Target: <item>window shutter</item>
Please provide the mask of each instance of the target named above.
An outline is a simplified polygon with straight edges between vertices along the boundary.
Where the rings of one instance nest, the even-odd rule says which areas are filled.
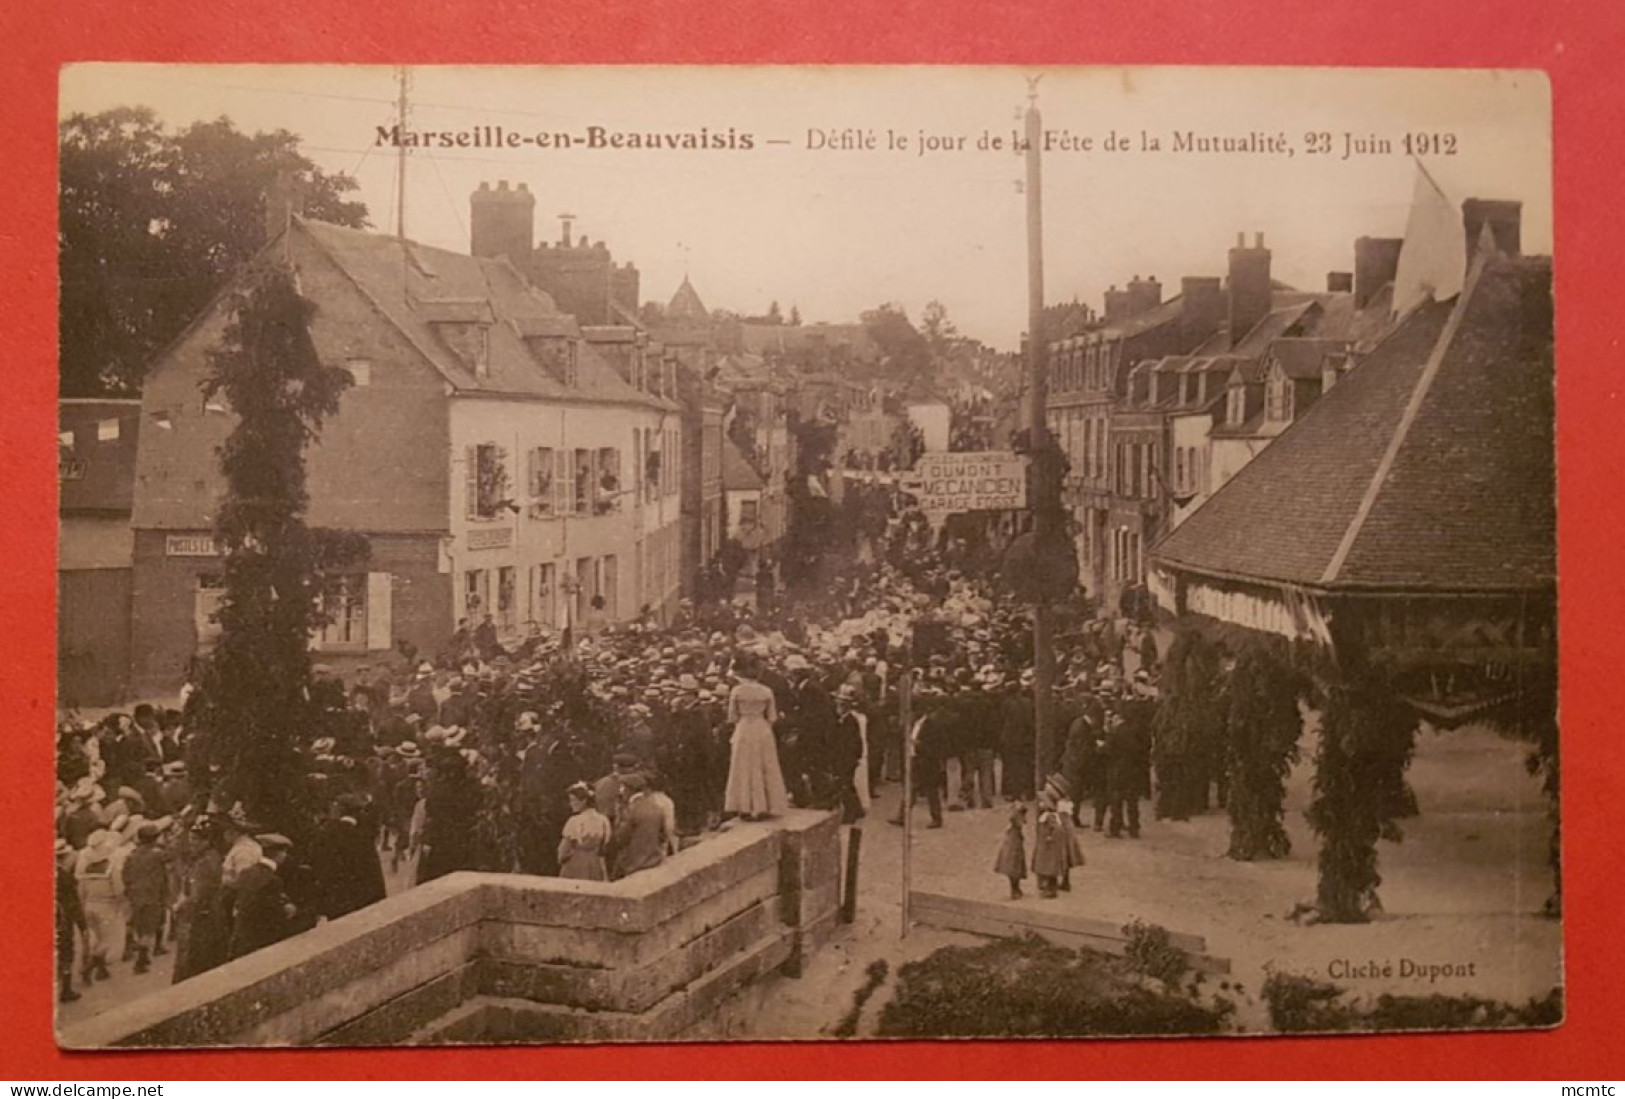
[[[567,506],[568,476],[567,465],[568,451],[562,448],[553,451],[553,510],[556,515],[563,515]]]
[[[465,516],[470,519],[478,517],[479,488],[478,483],[478,455],[476,446],[466,446],[465,451]]]
[[[511,498],[514,494],[512,486],[513,473],[509,464],[509,453],[506,448],[498,446],[494,448],[497,467],[500,475],[494,482],[492,488],[495,498],[492,502],[493,506],[499,501]]]
[[[385,572],[371,572],[367,574],[366,597],[366,648],[371,651],[389,650],[392,646],[392,574]]]
[[[535,497],[539,495],[540,484],[539,477],[539,449],[532,447],[527,452],[527,474],[528,496]]]

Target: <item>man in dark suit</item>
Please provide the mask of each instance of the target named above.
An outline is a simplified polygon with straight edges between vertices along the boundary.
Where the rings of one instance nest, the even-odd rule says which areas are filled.
[[[841,686],[836,694],[837,722],[828,746],[828,764],[831,770],[833,795],[843,812],[842,823],[853,824],[865,815],[856,787],[857,771],[866,749],[865,717],[860,713],[861,692],[855,684],[848,683]]]
[[[913,729],[904,732],[911,744],[914,757],[911,775],[912,800],[917,800],[922,792],[926,795],[930,814],[929,828],[943,828],[943,792],[947,761],[953,748],[954,732],[954,719],[946,698],[938,688],[923,684],[914,697],[916,716]],[[899,806],[898,810],[888,821],[895,825],[903,825],[903,807]]]
[[[363,827],[361,821],[365,811],[365,798],[358,794],[342,794],[334,800],[330,816],[318,826],[310,857],[317,890],[319,915],[335,919],[383,899],[386,891],[374,833]]]
[[[521,872],[556,877],[559,872],[558,849],[563,827],[571,814],[566,791],[582,778],[581,769],[567,745],[552,732],[540,728],[538,714],[528,711],[520,715],[517,724],[519,736],[529,740],[521,762],[518,789],[518,856]]]
[[[792,796],[801,806],[826,804],[831,788],[830,761],[830,744],[834,737],[837,718],[833,700],[829,692],[817,678],[809,661],[799,654],[792,654],[786,661],[789,685],[786,713],[789,731],[787,759],[782,760]]]
[[[143,772],[148,762],[166,763],[165,744],[159,725],[157,711],[151,704],[141,703],[134,710],[133,746],[132,757],[139,761],[139,767]],[[138,773],[132,771],[132,777],[139,777]]]
[[[1139,800],[1150,793],[1149,772],[1150,708],[1137,700],[1120,698],[1108,715],[1106,740],[1107,788],[1109,806],[1108,837],[1121,837],[1126,822],[1129,838],[1138,838],[1140,834]]]
[[[261,860],[243,871],[236,881],[230,956],[235,959],[280,941],[292,934],[297,908],[289,899],[279,872],[291,849],[291,841],[278,834],[264,834],[254,837],[264,854]]]
[[[660,865],[664,860],[667,843],[665,816],[660,806],[647,796],[647,779],[640,773],[621,775],[620,784],[627,796],[616,823],[612,840],[613,878],[618,880],[636,872]]]
[[[1036,796],[1035,755],[1036,751],[1034,705],[1031,690],[1031,673],[1029,669],[1023,672],[1018,690],[1004,692],[1000,714],[1000,752],[1004,791],[1008,799],[1026,801]]]

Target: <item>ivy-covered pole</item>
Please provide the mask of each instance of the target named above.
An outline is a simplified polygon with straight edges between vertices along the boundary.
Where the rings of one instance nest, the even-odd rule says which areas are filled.
[[[1153,758],[1157,773],[1156,816],[1160,819],[1185,820],[1207,809],[1207,791],[1214,759],[1222,762],[1223,752],[1213,750],[1225,737],[1226,717],[1221,696],[1222,675],[1218,648],[1195,627],[1187,625],[1178,631],[1166,657],[1160,684],[1159,703],[1153,723]]]
[[[1299,708],[1300,680],[1286,662],[1278,646],[1262,640],[1253,640],[1243,646],[1228,677],[1225,695],[1225,766],[1228,776],[1226,807],[1232,824],[1228,857],[1240,861],[1281,858],[1289,853],[1291,844],[1283,824],[1286,778],[1299,756],[1298,741],[1303,727]]]
[[[267,265],[247,272],[229,302],[230,320],[218,347],[209,354],[210,372],[203,385],[204,398],[223,397],[238,420],[218,453],[226,488],[218,508],[216,531],[223,556],[223,595],[218,643],[201,668],[201,688],[189,702],[187,721],[201,736],[206,760],[218,770],[217,800],[241,803],[250,815],[268,826],[299,832],[309,818],[299,747],[318,719],[310,698],[310,637],[326,623],[323,605],[330,577],[366,559],[368,545],[360,535],[308,528],[303,518],[308,504],[304,453],[352,380],[345,370],[321,364],[308,329],[315,307],[300,295],[289,270]]]
[[[1379,680],[1366,673],[1326,685],[1310,822],[1322,841],[1318,864],[1317,909],[1322,922],[1364,922],[1381,907],[1376,892],[1380,882],[1376,844],[1380,838],[1398,842],[1403,836],[1394,818],[1400,802],[1393,792],[1401,789],[1414,747],[1416,716]]]
[[[1531,749],[1525,761],[1528,772],[1540,778],[1548,803],[1548,815],[1551,826],[1548,854],[1548,863],[1552,875],[1553,889],[1544,906],[1545,915],[1560,917],[1562,908],[1561,855],[1561,778],[1557,690],[1555,670],[1548,669],[1537,673],[1525,672],[1520,675],[1521,686],[1511,717],[1512,730],[1529,742]]]

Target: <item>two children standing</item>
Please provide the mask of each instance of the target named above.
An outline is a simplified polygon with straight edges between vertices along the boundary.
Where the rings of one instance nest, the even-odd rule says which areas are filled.
[[[1059,891],[1070,891],[1070,870],[1085,865],[1083,851],[1073,831],[1069,813],[1061,812],[1061,802],[1070,800],[1071,794],[1067,780],[1061,774],[1052,774],[1046,780],[1038,799],[1037,835],[1031,865],[1032,872],[1037,878],[1040,896],[1048,899],[1056,897]],[[1007,828],[993,871],[1009,879],[1011,900],[1023,897],[1021,883],[1028,875],[1025,831],[1028,809],[1024,803],[1016,802],[1011,807]]]

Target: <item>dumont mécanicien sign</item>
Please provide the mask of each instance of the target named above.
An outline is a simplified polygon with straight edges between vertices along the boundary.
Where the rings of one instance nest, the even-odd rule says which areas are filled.
[[[921,456],[913,472],[914,488],[922,511],[944,513],[1026,508],[1026,461],[1012,452],[931,452]]]

